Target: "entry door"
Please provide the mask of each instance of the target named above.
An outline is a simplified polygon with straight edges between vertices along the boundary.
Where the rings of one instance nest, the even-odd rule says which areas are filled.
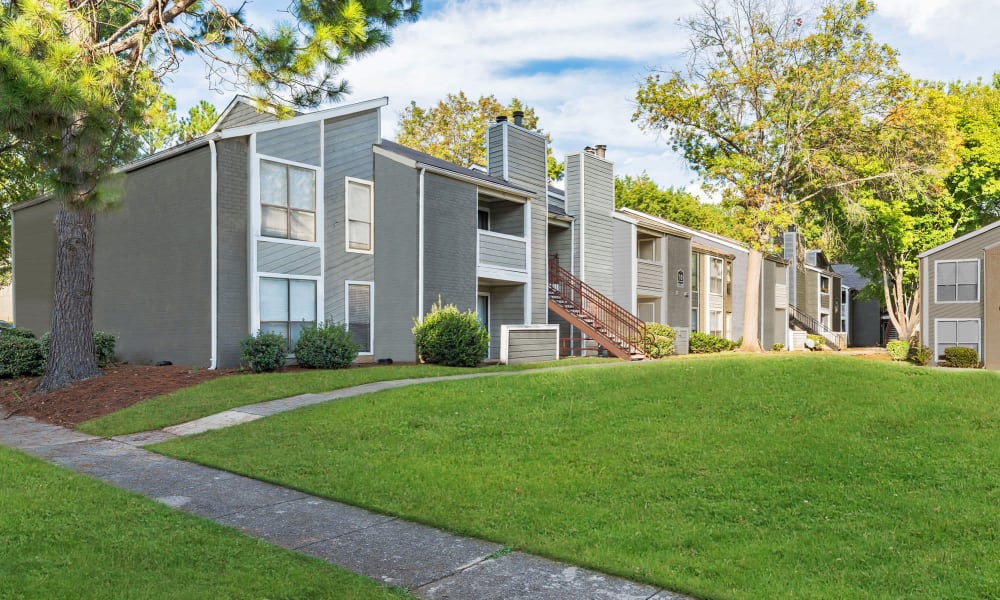
[[[984,316],[981,334],[982,338],[983,358],[986,368],[995,369],[1000,369],[1000,245],[989,248],[985,251],[984,279]]]

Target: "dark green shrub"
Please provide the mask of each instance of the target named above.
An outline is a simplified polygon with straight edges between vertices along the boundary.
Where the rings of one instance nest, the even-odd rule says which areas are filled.
[[[416,322],[412,331],[415,337],[417,352],[422,361],[449,366],[461,366],[470,367],[477,366],[487,354],[489,345],[489,333],[480,323],[475,312],[469,311],[462,313],[453,305],[442,306],[440,301],[433,305],[430,313],[425,316],[422,323]]]
[[[702,332],[692,332],[689,339],[689,352],[693,354],[710,353],[714,353],[733,350],[739,345],[727,339],[710,335]]]
[[[44,371],[44,362],[39,341],[35,339],[18,335],[0,335],[0,378],[5,378],[38,375]]]
[[[352,337],[345,325],[328,323],[303,329],[295,346],[294,351],[298,364],[303,367],[310,368],[335,369],[348,367],[357,357],[360,346]]]
[[[28,339],[34,339],[37,337],[30,329],[10,327],[12,328],[4,328],[0,329],[0,337],[18,337]]]
[[[773,344],[771,349],[776,352],[784,350],[784,344],[779,342]]]
[[[275,371],[285,366],[287,351],[287,341],[285,337],[276,333],[258,331],[257,335],[245,337],[241,341],[241,365],[257,373]]]
[[[949,347],[944,350],[944,358],[945,356],[944,366],[958,368],[978,368],[980,362],[978,352],[972,348],[960,347]]]
[[[99,331],[95,331],[93,336],[95,351],[95,358],[99,367],[103,368],[115,363],[116,337],[112,334]],[[51,340],[51,334],[50,332],[43,335],[39,340],[43,357],[43,361],[47,364]]]
[[[903,361],[907,359],[910,349],[910,342],[903,340],[895,340],[887,343],[886,348],[887,352],[893,361]]]
[[[912,363],[919,366],[927,366],[930,362],[933,355],[931,350],[926,346],[919,344],[910,347],[909,354],[907,360]]]
[[[646,336],[643,342],[643,349],[649,358],[654,359],[663,358],[668,356],[674,354],[675,350],[674,344],[676,333],[674,329],[667,325],[656,323],[646,323]]]

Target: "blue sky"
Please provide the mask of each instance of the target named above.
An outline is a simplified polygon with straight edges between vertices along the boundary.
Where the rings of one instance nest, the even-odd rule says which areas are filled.
[[[390,103],[384,113],[383,135],[392,138],[399,112],[412,100],[428,106],[448,93],[463,90],[471,97],[493,93],[503,102],[515,96],[537,109],[543,129],[550,133],[557,157],[593,144],[606,144],[618,174],[638,174],[646,170],[661,186],[687,187],[697,192],[696,177],[658,135],[644,133],[630,121],[636,88],[650,69],[681,67],[687,38],[676,22],[696,11],[694,0],[657,1],[653,0],[431,0],[424,3],[423,17],[394,31],[394,44],[349,66],[343,74],[354,92],[344,100],[350,102],[388,95]],[[902,66],[918,78],[948,81],[990,79],[994,71],[1000,72],[1000,40],[994,31],[1000,20],[1000,0],[883,0],[869,26],[877,39],[898,49]],[[168,88],[182,110],[204,98],[223,108],[234,90],[219,92],[208,89],[203,66],[195,59],[188,62]],[[251,0],[246,6],[253,20],[282,20],[283,0]]]

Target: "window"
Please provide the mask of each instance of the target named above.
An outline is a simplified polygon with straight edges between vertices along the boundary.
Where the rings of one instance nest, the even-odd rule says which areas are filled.
[[[657,316],[657,306],[655,301],[639,301],[637,304],[637,315],[639,319],[645,323],[651,323],[658,322]]]
[[[260,160],[260,171],[261,236],[312,242],[316,241],[316,172],[310,169],[302,168],[266,160]]]
[[[702,254],[692,253],[691,276],[691,331],[694,332],[700,331],[699,322],[699,293],[698,291],[700,266]]]
[[[722,258],[710,257],[710,294],[722,295],[723,291],[723,284],[724,262]]]
[[[642,260],[651,261],[658,261],[658,240],[654,238],[648,238],[646,239],[639,239],[637,243],[637,258]]]
[[[691,311],[691,332],[699,332],[699,312],[697,307],[693,307]]]
[[[316,281],[291,279],[260,278],[259,299],[260,331],[277,333],[285,337],[289,344],[289,350],[293,349],[303,328],[316,325]]]
[[[709,310],[709,334],[718,337],[723,337],[723,312],[720,310]]]
[[[691,277],[691,290],[696,293],[698,290],[699,266],[701,255],[697,254],[692,254]]]
[[[373,186],[371,182],[347,178],[346,183],[346,212],[347,234],[347,251],[371,252],[373,244]]]
[[[478,229],[483,230],[490,231],[490,213],[489,209],[479,208],[478,211]]]
[[[830,294],[830,278],[826,276],[821,275],[819,279],[820,279],[820,294]]]
[[[347,299],[346,312],[348,329],[354,340],[360,345],[359,354],[372,354],[372,329],[371,325],[372,305],[372,282],[347,282]]]
[[[980,319],[955,319],[953,320],[936,320],[935,349],[937,357],[943,357],[945,348],[959,346],[971,348],[981,355],[980,340]]]
[[[979,302],[979,260],[936,261],[936,302]]]

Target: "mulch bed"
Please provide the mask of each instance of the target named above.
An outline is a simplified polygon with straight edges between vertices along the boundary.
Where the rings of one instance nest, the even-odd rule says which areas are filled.
[[[214,370],[203,369],[193,370],[189,367],[175,366],[156,367],[140,365],[120,364],[103,370],[103,376],[79,382],[55,392],[39,393],[34,392],[40,378],[36,377],[0,381],[0,419],[12,414],[32,417],[53,424],[71,427],[87,420],[125,408],[142,400],[165,394],[215,378],[239,372],[232,370]]]

